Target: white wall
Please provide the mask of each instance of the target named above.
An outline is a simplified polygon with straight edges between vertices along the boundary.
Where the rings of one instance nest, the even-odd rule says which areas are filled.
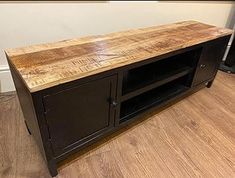
[[[101,34],[133,28],[143,27],[168,23],[184,20],[188,20],[192,19],[223,27],[230,27],[235,9],[234,3],[230,2],[175,2],[158,2],[154,1],[150,2],[116,2],[104,1],[102,2],[71,2],[67,3],[63,2],[52,3],[48,2],[28,3],[0,3],[0,83],[0,92],[8,91],[14,89],[3,50],[3,49],[23,46],[60,40],[76,37],[90,35]]]

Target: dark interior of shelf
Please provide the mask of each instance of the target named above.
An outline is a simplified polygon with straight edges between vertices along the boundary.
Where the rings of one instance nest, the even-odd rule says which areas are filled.
[[[123,90],[122,94],[124,95],[131,92],[144,87],[151,84],[162,80],[176,74],[186,70],[192,69],[195,64],[198,55],[197,55],[200,50],[198,49],[179,54],[162,60],[157,61],[153,63],[132,69],[124,73],[123,84]]]
[[[170,99],[187,90],[189,88],[185,85],[188,76],[186,76],[180,78],[161,86],[149,91],[137,96],[125,101],[121,103],[120,119],[120,123],[130,119],[138,114],[143,111],[144,111],[149,108],[155,106],[164,102]]]

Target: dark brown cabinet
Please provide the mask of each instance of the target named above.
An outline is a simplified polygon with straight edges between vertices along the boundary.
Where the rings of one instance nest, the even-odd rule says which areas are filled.
[[[42,144],[45,150],[45,155],[51,175],[57,175],[56,163],[64,159],[70,154],[92,143],[106,135],[126,125],[139,117],[143,114],[167,104],[176,99],[186,96],[189,92],[194,92],[203,87],[211,85],[215,77],[219,64],[224,52],[230,36],[219,38],[219,39],[173,52],[164,56],[149,58],[137,64],[125,66],[116,70],[112,70],[69,83],[38,92],[33,93],[30,95],[15,71],[12,69],[14,79],[20,99],[26,119],[26,123],[29,127],[29,130],[36,138],[40,146]],[[36,119],[39,124],[39,129],[35,124]],[[42,143],[39,139],[42,132]],[[25,98],[26,95],[33,98]],[[32,109],[35,108],[35,114]],[[27,117],[31,115],[34,117]]]
[[[52,146],[55,156],[57,156],[67,151],[77,145],[80,145],[94,138],[113,127],[114,127],[114,108],[111,102],[115,100],[116,92],[116,76],[112,76],[110,77],[106,77],[102,79],[91,81],[87,83],[50,95],[44,97],[45,115],[48,125],[48,129],[50,134]]]
[[[10,49],[6,52],[13,78],[28,130],[34,137],[46,162],[51,175],[56,177],[58,163],[74,153],[132,122],[142,115],[182,98],[206,86],[210,87],[215,77],[221,59],[225,51],[225,47],[231,35],[231,31],[192,21],[187,21],[166,26],[156,27],[111,34],[106,36],[101,35],[94,37],[70,40],[46,45],[37,45],[31,48]]]

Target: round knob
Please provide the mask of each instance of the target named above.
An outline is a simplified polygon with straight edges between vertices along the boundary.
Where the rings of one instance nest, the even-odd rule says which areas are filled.
[[[201,68],[205,68],[207,66],[205,64],[201,64],[200,67]]]
[[[117,101],[113,100],[111,103],[112,106],[115,107],[118,105]]]

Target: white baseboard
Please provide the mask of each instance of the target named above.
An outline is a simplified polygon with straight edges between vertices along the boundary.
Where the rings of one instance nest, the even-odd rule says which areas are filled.
[[[0,65],[0,93],[6,92],[15,91],[15,89],[11,74],[8,66],[6,65]]]

